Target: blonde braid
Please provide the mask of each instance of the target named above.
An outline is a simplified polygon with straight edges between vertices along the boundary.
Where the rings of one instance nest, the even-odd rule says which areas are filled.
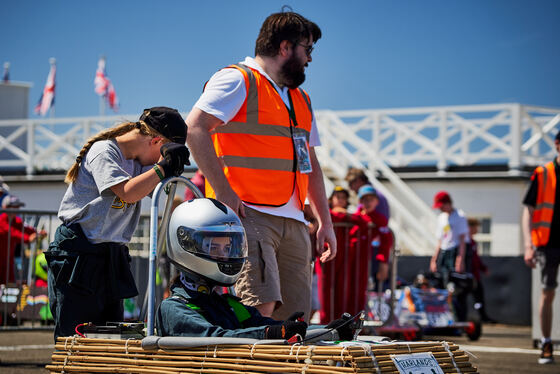
[[[128,122],[120,124],[115,127],[105,130],[90,138],[83,147],[76,158],[76,161],[68,171],[65,178],[65,183],[73,183],[77,178],[80,165],[87,152],[95,142],[102,140],[112,139],[136,129],[143,135],[155,137],[162,137],[167,143],[169,140],[152,128],[147,125],[143,120],[138,122]]]
[[[65,179],[65,183],[70,183],[74,182],[77,178],[80,165],[83,159],[88,151],[95,142],[102,140],[112,139],[118,136],[122,135],[131,131],[137,127],[137,123],[131,122],[127,122],[117,125],[117,126],[103,131],[95,135],[88,140],[82,148],[77,157],[75,163],[71,166],[66,175]]]

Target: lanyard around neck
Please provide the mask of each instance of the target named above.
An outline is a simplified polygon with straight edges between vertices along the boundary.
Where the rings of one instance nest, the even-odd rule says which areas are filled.
[[[282,99],[282,97],[280,93],[277,89],[275,84],[269,79],[265,77],[270,84],[280,97],[282,101],[288,112],[290,119],[290,124],[291,126],[293,122],[294,127],[298,127],[298,125],[294,108],[293,101],[291,95],[290,90],[288,87],[287,91],[289,102],[289,107]]]

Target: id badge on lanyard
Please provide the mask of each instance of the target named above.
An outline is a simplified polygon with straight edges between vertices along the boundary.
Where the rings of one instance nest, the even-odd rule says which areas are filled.
[[[303,174],[307,174],[312,172],[312,167],[310,158],[309,149],[307,141],[306,132],[297,127],[294,127],[292,135],[293,141],[297,162],[297,167],[299,172]]]
[[[288,90],[288,94],[290,105],[290,107],[285,106],[288,110],[293,126],[291,126],[292,132],[292,136],[294,147],[295,156],[297,161],[297,170],[303,174],[307,174],[312,172],[312,168],[309,149],[306,132],[297,126],[297,122],[294,110],[293,102],[290,94]]]

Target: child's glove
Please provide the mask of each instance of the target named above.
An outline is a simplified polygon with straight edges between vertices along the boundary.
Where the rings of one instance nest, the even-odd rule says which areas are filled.
[[[353,323],[348,320],[352,317],[348,314],[344,312],[342,318],[331,321],[325,328],[329,329],[333,328],[337,330],[340,340],[349,341],[354,340],[354,332]]]
[[[304,314],[304,312],[300,312],[295,312],[288,317],[285,321],[295,321],[304,322],[303,318]]]
[[[308,325],[303,321],[299,319],[303,316],[304,312],[295,312],[286,320],[280,325],[271,325],[267,327],[265,335],[267,339],[289,339],[298,333],[302,338],[305,338],[306,333]]]
[[[163,160],[162,160],[156,164],[163,169],[166,177],[179,176],[183,173],[184,169],[184,165],[191,165],[188,159],[190,155],[189,151],[184,144],[175,143],[171,142],[172,143],[167,143],[161,146],[160,151],[161,155],[163,156]]]

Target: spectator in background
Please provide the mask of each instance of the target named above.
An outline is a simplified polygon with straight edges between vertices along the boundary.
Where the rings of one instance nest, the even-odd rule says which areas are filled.
[[[351,300],[346,310],[353,314],[355,314],[364,308],[365,304],[369,272],[369,265],[373,256],[374,249],[372,243],[375,238],[379,238],[379,248],[375,257],[378,262],[378,268],[375,276],[378,282],[382,282],[388,279],[390,250],[393,244],[393,239],[386,216],[376,210],[379,201],[376,189],[370,185],[363,185],[358,191],[359,202],[361,206],[361,210],[353,214],[353,219],[357,224],[352,228],[351,235],[351,249],[349,259],[353,272],[347,274],[357,274],[351,277],[350,286],[346,291],[350,294],[355,291],[355,300]]]
[[[199,189],[203,196],[205,195],[205,178],[201,171],[197,170],[193,177],[189,180]],[[194,198],[195,197],[193,192],[188,188],[186,188],[184,196],[184,201],[188,201]]]
[[[481,279],[481,272],[487,275],[488,273],[488,269],[478,254],[478,244],[473,237],[478,233],[478,229],[480,225],[480,221],[475,218],[470,218],[466,221],[468,222],[469,234],[466,258],[466,271],[472,274],[475,281],[474,287],[472,291],[473,297],[475,302],[474,307],[478,312],[482,322],[495,323],[495,321],[488,316],[485,309],[484,292],[483,285]]]
[[[467,221],[463,211],[454,208],[450,194],[445,191],[439,191],[434,197],[434,201],[433,208],[441,211],[438,219],[436,235],[437,239],[437,246],[430,263],[430,270],[434,273],[439,272],[443,282],[445,288],[449,282],[451,273],[454,271],[462,274],[465,270],[465,263],[467,236],[469,232]],[[454,295],[454,302],[455,312],[459,321],[465,321],[467,312],[466,303],[466,294],[463,293],[459,295]]]
[[[336,186],[328,199],[330,211],[336,213],[347,214],[347,210],[349,205],[349,194],[348,190],[340,186]]]
[[[349,305],[349,294],[347,291],[350,274],[353,274],[353,264],[349,262],[350,248],[350,232],[356,221],[347,211],[349,203],[349,191],[340,186],[336,186],[328,199],[331,217],[334,227],[338,249],[338,254],[335,259],[329,262],[316,265],[316,270],[318,277],[319,298],[321,307],[320,312],[320,323],[325,324],[335,318],[339,318],[341,314],[347,311],[346,307]]]
[[[552,307],[556,289],[558,285],[557,276],[560,263],[560,217],[559,196],[560,192],[558,183],[560,158],[560,130],[555,137],[554,145],[558,154],[553,160],[542,166],[537,167],[533,173],[529,187],[523,201],[522,228],[524,239],[525,253],[524,258],[528,267],[535,268],[537,263],[540,263],[542,291],[540,299],[540,320],[542,336],[542,351],[539,361],[540,365],[554,362],[551,336],[553,317],[553,311]]]
[[[371,185],[371,183],[366,175],[362,169],[354,168],[350,168],[345,178],[348,183],[349,187],[353,192],[357,194],[360,188],[365,185]],[[376,209],[379,213],[383,214],[388,221],[390,218],[390,210],[388,202],[386,198],[383,194],[376,190],[378,202]],[[361,210],[361,206],[357,206],[357,211]]]
[[[15,282],[15,270],[14,261],[16,245],[22,242],[28,243],[36,240],[36,232],[34,228],[24,225],[22,219],[12,212],[5,212],[0,214],[0,282],[2,284]],[[20,199],[12,195],[7,195],[2,202],[2,209],[17,209],[25,205]]]

